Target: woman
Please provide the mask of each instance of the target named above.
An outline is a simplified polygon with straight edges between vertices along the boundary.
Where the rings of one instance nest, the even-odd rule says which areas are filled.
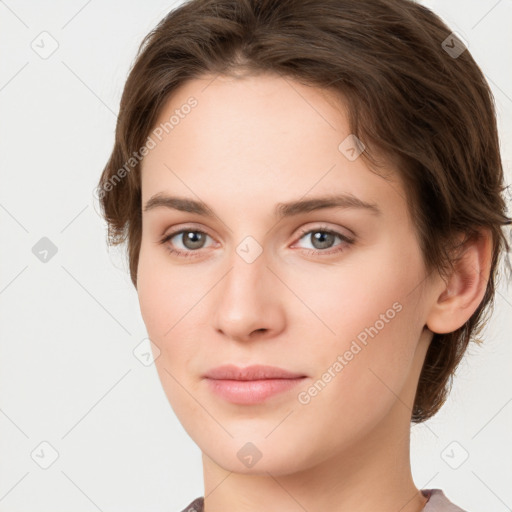
[[[168,14],[143,42],[124,89],[112,155],[101,176],[97,191],[113,245],[127,240],[131,277],[137,292],[162,385],[180,422],[202,451],[205,493],[183,509],[210,512],[233,510],[431,512],[461,510],[439,489],[417,489],[412,479],[409,454],[410,426],[434,416],[446,399],[451,378],[493,298],[500,254],[508,246],[501,226],[510,222],[505,213],[502,167],[491,92],[463,41],[429,10],[409,0],[260,0],[191,0]]]

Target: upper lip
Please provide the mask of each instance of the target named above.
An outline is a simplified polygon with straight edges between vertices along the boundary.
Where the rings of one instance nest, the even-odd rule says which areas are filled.
[[[306,377],[302,374],[293,372],[277,367],[262,365],[252,365],[244,368],[229,364],[228,365],[224,365],[208,370],[203,377],[213,379],[246,380],[280,379]]]

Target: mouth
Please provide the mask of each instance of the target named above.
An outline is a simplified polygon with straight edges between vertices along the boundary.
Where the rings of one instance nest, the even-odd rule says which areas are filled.
[[[208,371],[203,377],[207,382],[210,390],[222,398],[234,404],[244,404],[248,405],[261,403],[273,396],[291,389],[308,377],[300,373],[293,372],[276,367],[257,365],[241,368],[234,365],[224,365]]]

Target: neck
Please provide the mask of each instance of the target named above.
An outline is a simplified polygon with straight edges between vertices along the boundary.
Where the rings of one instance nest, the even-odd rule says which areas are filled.
[[[345,450],[324,458],[320,463],[297,472],[277,476],[265,471],[261,474],[243,474],[226,471],[203,452],[203,469],[205,488],[204,512],[262,512],[270,508],[282,512],[299,512],[317,510],[325,510],[331,512],[367,512],[372,509],[381,512],[420,512],[428,501],[415,486],[412,477],[410,465],[410,438],[409,421],[403,421],[403,416],[410,413],[402,402],[398,401],[383,423]],[[403,429],[397,430],[397,425],[403,425]]]

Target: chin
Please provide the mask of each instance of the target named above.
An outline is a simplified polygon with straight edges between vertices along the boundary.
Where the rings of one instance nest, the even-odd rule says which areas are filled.
[[[297,450],[301,443],[291,442],[289,446],[283,446],[279,439],[272,439],[272,433],[267,439],[268,431],[260,436],[254,436],[249,433],[244,436],[236,436],[228,439],[228,434],[224,435],[224,440],[214,443],[203,443],[198,439],[193,439],[201,450],[203,454],[224,470],[240,474],[257,475],[284,475],[300,471],[307,466],[307,454],[303,450]]]

